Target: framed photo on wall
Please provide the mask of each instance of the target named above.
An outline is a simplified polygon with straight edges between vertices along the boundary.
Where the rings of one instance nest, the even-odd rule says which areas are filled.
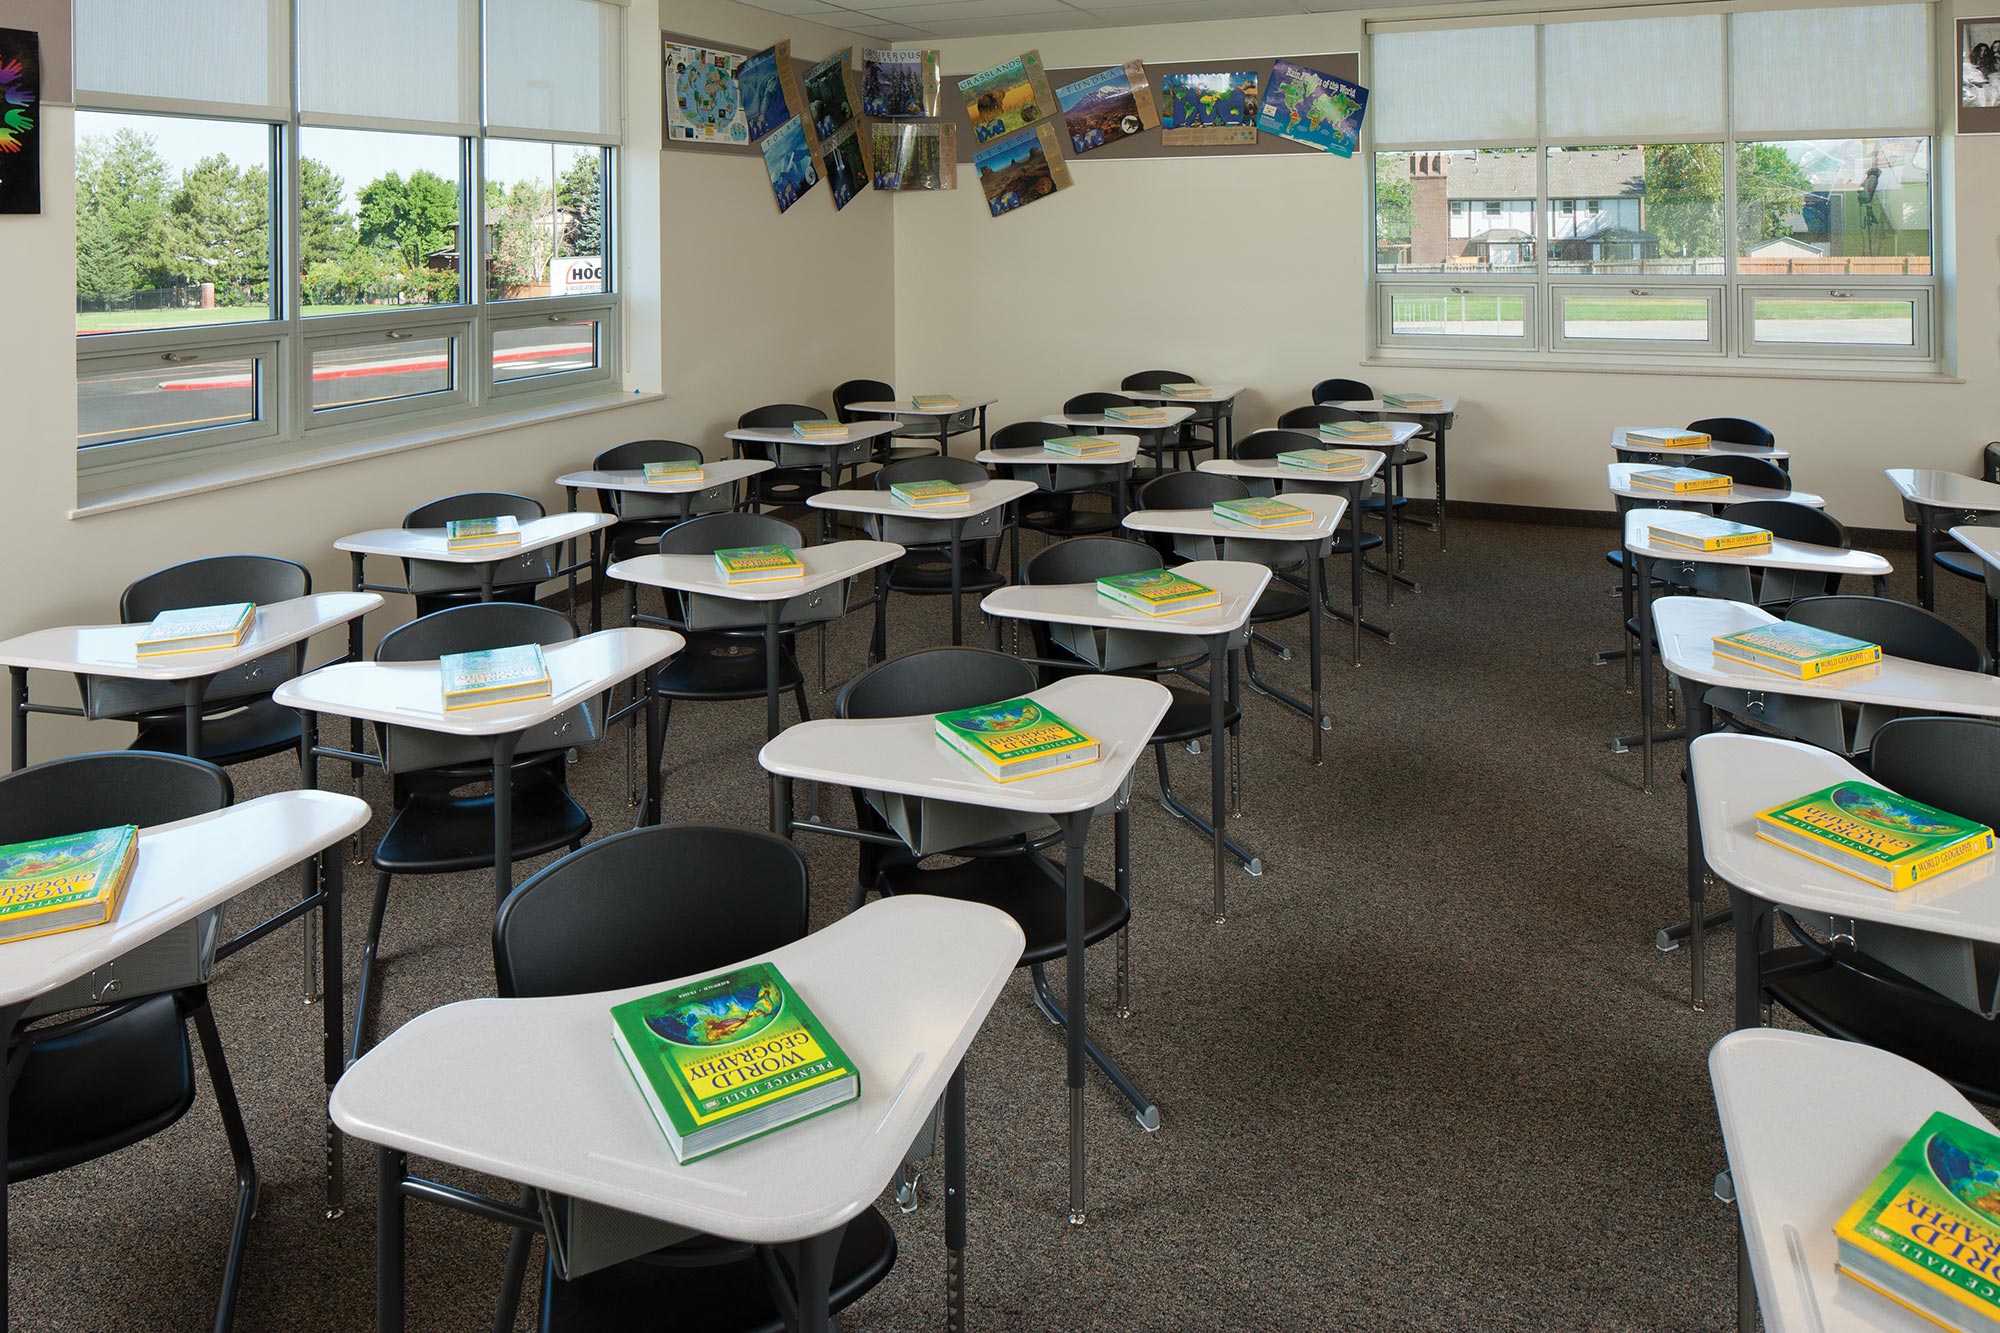
[[[2000,133],[2000,17],[1961,19],[1957,21],[1958,105],[1957,129],[1960,134]]]

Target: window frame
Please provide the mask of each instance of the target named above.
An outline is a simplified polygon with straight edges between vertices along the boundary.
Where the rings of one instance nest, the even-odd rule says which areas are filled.
[[[1737,306],[1738,344],[1745,358],[1790,358],[1803,357],[1912,362],[1934,361],[1933,347],[1935,319],[1931,288],[1907,284],[1852,282],[1836,288],[1822,284],[1800,285],[1801,279],[1779,284],[1739,285]],[[1913,342],[1909,347],[1863,343],[1807,343],[1757,339],[1756,335],[1756,304],[1759,299],[1844,301],[1872,299],[1895,303],[1911,301]]]
[[[1719,356],[1724,351],[1727,320],[1726,288],[1712,280],[1704,285],[1645,281],[1645,286],[1625,286],[1621,294],[1619,283],[1599,280],[1566,281],[1567,277],[1581,278],[1585,275],[1555,275],[1545,284],[1549,294],[1548,307],[1547,347],[1554,352],[1577,352],[1705,357]],[[1601,299],[1622,294],[1642,299],[1703,300],[1706,304],[1705,336],[1702,340],[1654,338],[1593,338],[1565,333],[1564,303],[1573,299]]]
[[[1535,348],[1539,314],[1540,283],[1522,282],[1518,276],[1479,274],[1500,279],[1463,286],[1452,275],[1436,275],[1431,281],[1394,283],[1376,304],[1375,336],[1380,346],[1523,351]],[[1523,301],[1523,332],[1518,335],[1431,334],[1397,333],[1392,328],[1395,298],[1420,298],[1432,295],[1448,301],[1453,297],[1476,296],[1503,300],[1519,296]]]

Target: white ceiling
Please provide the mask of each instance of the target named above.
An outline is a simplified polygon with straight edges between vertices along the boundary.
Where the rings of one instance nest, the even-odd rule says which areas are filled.
[[[1295,15],[1380,6],[1384,0],[840,0],[749,0],[754,6],[886,41],[983,36],[1205,20]]]

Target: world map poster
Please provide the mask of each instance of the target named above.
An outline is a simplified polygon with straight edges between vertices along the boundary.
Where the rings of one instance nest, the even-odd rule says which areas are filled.
[[[1260,80],[1256,70],[1163,74],[1161,81],[1162,142],[1169,146],[1254,145],[1257,133],[1256,120]]]
[[[1346,80],[1279,58],[1274,62],[1257,117],[1257,129],[1344,157],[1351,157],[1357,144],[1368,99],[1368,90]]]
[[[747,146],[750,140],[737,76],[746,57],[730,52],[667,41],[664,51],[666,124],[666,141],[740,145]]]
[[[40,118],[41,76],[38,33],[31,31],[0,28],[0,214],[37,214],[41,213]]]

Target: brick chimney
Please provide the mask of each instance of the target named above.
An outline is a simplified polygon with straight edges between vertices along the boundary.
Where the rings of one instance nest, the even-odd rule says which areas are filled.
[[[1448,154],[1431,151],[1410,153],[1408,167],[1412,211],[1410,264],[1426,266],[1443,266],[1450,250],[1449,205],[1447,194]]]

